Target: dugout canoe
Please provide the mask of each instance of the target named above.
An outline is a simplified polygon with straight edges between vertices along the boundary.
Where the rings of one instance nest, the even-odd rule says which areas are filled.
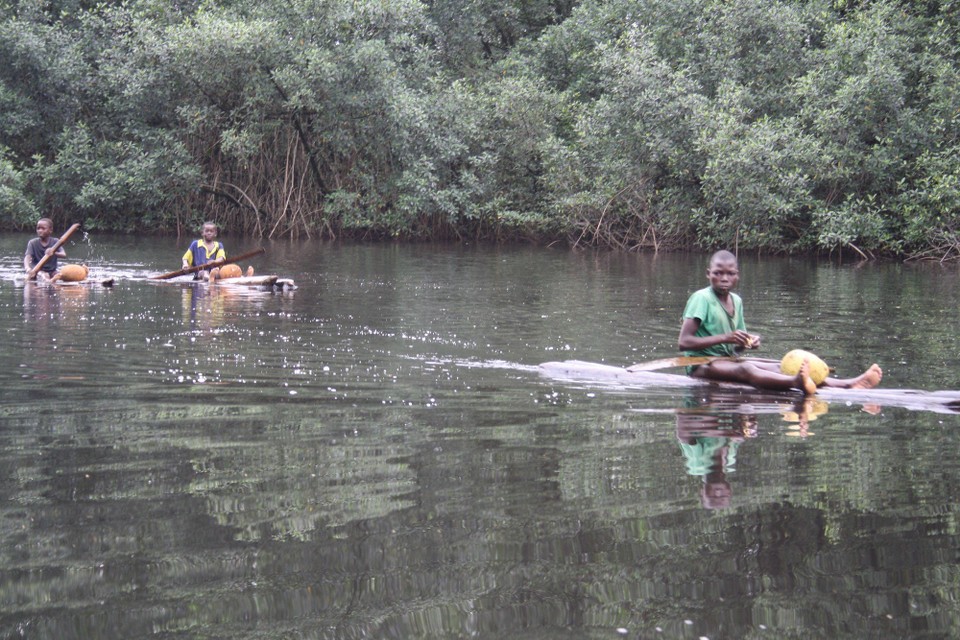
[[[216,279],[212,285],[225,286],[268,287],[283,290],[295,288],[293,280],[288,278],[281,278],[275,275],[256,275],[252,276],[242,276],[230,278]]]
[[[276,275],[255,275],[253,276],[243,276],[232,278],[217,279],[212,284],[205,280],[197,280],[190,276],[181,276],[176,278],[163,280],[151,278],[151,282],[159,284],[202,285],[206,286],[241,287],[268,289],[281,291],[292,290],[297,287],[291,278],[281,278]]]
[[[555,380],[618,386],[626,388],[677,388],[720,387],[757,393],[757,388],[735,383],[720,383],[693,378],[684,375],[654,371],[631,372],[622,367],[574,360],[542,363],[538,368],[541,375]],[[897,389],[878,387],[870,389],[842,389],[821,387],[815,397],[831,403],[868,404],[942,413],[960,413],[960,390],[943,390],[931,391],[908,389]],[[802,395],[796,391],[777,391],[761,390],[765,393],[794,399]]]
[[[95,279],[87,279],[79,281],[67,281],[59,280],[51,281],[37,278],[32,280],[24,280],[23,283],[26,286],[39,286],[44,287],[48,286],[59,287],[74,287],[78,286],[101,287],[112,287],[115,283],[115,278]]]

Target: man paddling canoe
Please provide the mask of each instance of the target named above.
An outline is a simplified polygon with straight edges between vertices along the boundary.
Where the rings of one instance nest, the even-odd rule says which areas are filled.
[[[712,256],[706,273],[710,286],[693,293],[688,300],[684,312],[677,346],[689,356],[735,356],[747,349],[756,350],[761,344],[760,336],[748,333],[745,325],[741,298],[732,291],[740,281],[737,258],[730,251],[718,251]],[[795,375],[781,373],[779,361],[758,359],[728,360],[723,359],[688,368],[688,374],[694,377],[717,381],[745,383],[758,388],[775,390],[798,389],[809,395],[816,393],[817,386],[810,374],[810,362],[804,361]],[[879,384],[883,372],[876,363],[856,378],[841,379],[826,377],[821,386],[844,388],[872,388]]]

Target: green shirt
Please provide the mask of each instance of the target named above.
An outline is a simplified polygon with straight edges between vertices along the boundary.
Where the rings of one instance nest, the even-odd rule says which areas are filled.
[[[679,442],[680,446],[686,461],[687,474],[702,477],[716,471],[729,472],[735,471],[737,451],[740,443],[734,439],[723,437],[697,437],[693,443]]]
[[[737,330],[746,330],[745,323],[743,317],[742,300],[735,292],[729,294],[734,306],[734,312],[731,318],[710,286],[693,293],[688,300],[683,315],[684,320],[688,318],[696,318],[701,322],[695,335],[699,337],[714,336],[731,332]],[[683,352],[688,356],[735,356],[734,344],[719,344],[700,350]]]

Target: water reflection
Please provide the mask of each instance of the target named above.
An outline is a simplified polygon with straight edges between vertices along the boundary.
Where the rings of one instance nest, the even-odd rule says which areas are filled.
[[[40,328],[49,328],[51,322],[60,319],[60,287],[52,285],[28,282],[22,287],[23,301],[23,315],[25,323]],[[69,291],[78,290],[85,293],[85,288],[77,287],[70,287]]]
[[[692,393],[685,399],[684,406],[676,410],[676,436],[684,457],[687,474],[701,479],[702,485],[700,492],[701,504],[705,509],[724,509],[732,505],[733,490],[728,475],[735,471],[739,449],[746,440],[758,437],[758,414],[778,414],[790,425],[788,433],[804,437],[810,436],[809,424],[828,412],[828,404],[815,398],[801,398],[792,403],[770,398],[770,394],[735,392],[711,387],[704,391]]]
[[[148,281],[174,250],[156,241],[132,248],[124,237],[106,253],[136,256],[138,264],[121,265],[114,293],[95,288],[21,290],[0,273],[9,295],[0,298],[0,487],[0,637],[53,638],[522,638],[952,637],[957,627],[960,474],[955,454],[960,416],[890,408],[873,417],[846,403],[798,405],[783,395],[728,393],[706,388],[598,386],[543,378],[531,365],[559,355],[593,361],[655,358],[674,345],[677,307],[701,274],[701,259],[459,249],[275,244],[264,269],[290,275],[303,285],[295,297],[244,289]],[[787,346],[812,341],[844,370],[883,350],[890,366],[890,386],[955,387],[957,278],[902,275],[880,265],[857,272],[786,261],[764,261],[748,291],[756,322]],[[864,327],[858,300],[886,312]]]
[[[5,357],[15,361],[21,373],[29,379],[83,380],[90,367],[84,360],[89,353],[89,341],[95,334],[91,317],[97,304],[109,295],[110,289],[78,285],[62,284],[54,285],[26,282],[19,290],[22,294],[22,342],[7,339]]]
[[[732,489],[726,475],[735,470],[737,450],[750,430],[741,425],[724,425],[723,415],[688,414],[683,412],[677,412],[677,437],[686,461],[687,474],[702,478],[703,485],[700,492],[702,505],[708,509],[717,509],[729,507],[731,503]],[[742,419],[750,419],[747,415]]]
[[[226,294],[217,287],[212,287],[199,282],[182,285],[181,302],[184,323],[189,329],[207,331],[220,327],[223,323],[224,313],[224,298]]]

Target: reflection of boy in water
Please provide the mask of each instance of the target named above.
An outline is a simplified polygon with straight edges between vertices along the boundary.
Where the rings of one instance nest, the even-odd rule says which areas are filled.
[[[701,502],[706,509],[729,508],[733,491],[725,475],[735,470],[738,447],[745,438],[754,436],[756,432],[756,418],[752,415],[726,412],[712,413],[710,407],[701,407],[697,409],[681,409],[677,414],[677,437],[686,461],[687,474],[702,477]]]
[[[200,329],[207,330],[219,328],[223,324],[224,314],[224,301],[228,293],[227,289],[199,288],[192,286],[187,286],[182,289],[182,306],[184,322],[192,329]]]
[[[704,483],[701,490],[701,500],[704,507],[710,509],[729,507],[732,494],[731,487],[726,477],[726,473],[735,469],[737,449],[742,438],[707,437],[693,438],[686,442],[681,441],[680,446],[685,456],[688,474],[702,477]]]

